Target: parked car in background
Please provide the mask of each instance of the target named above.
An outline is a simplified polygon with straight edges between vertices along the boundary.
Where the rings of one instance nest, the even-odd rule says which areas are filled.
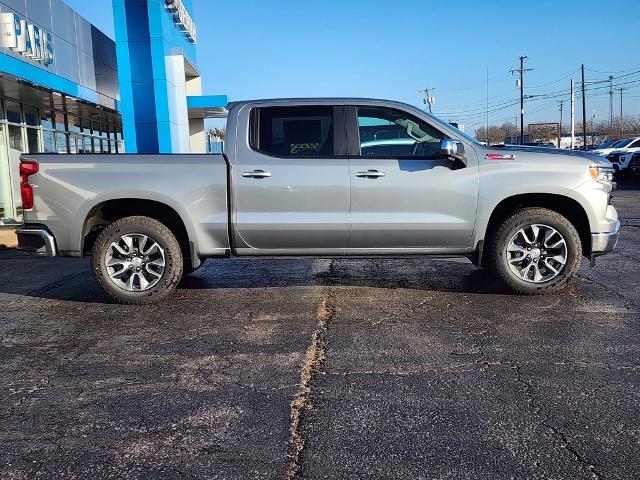
[[[599,148],[592,151],[592,153],[603,156],[606,156],[612,153],[612,152],[620,150],[620,151],[633,152],[640,149],[640,137],[631,137],[619,140],[608,147],[604,148]]]
[[[610,153],[606,157],[612,164],[613,168],[620,177],[626,177],[628,174],[628,168],[631,160],[634,154],[640,151],[640,148],[631,151],[623,150],[617,150]]]
[[[594,150],[597,149],[603,149],[608,148],[619,141],[621,141],[618,139],[610,139],[606,140],[594,148]]]
[[[525,294],[543,294],[567,284],[576,272],[584,255],[592,260],[616,248],[621,223],[612,203],[613,169],[605,158],[587,153],[537,147],[487,147],[448,124],[416,108],[397,102],[366,99],[292,99],[237,102],[229,105],[226,153],[215,155],[23,155],[20,168],[25,225],[17,231],[20,250],[43,255],[81,257],[91,254],[93,275],[108,294],[126,304],[148,304],[168,296],[183,276],[196,270],[206,258],[308,256],[343,257],[460,256],[489,269],[512,290]]]
[[[636,152],[631,155],[631,158],[629,162],[628,170],[630,175],[635,177],[640,176],[640,152]]]
[[[548,148],[556,148],[556,145],[550,142],[526,142],[522,145],[527,146],[543,147]]]

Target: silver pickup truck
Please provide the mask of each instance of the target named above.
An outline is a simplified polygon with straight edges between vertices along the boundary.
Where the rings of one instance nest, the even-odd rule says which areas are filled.
[[[610,202],[613,188],[611,163],[598,156],[564,150],[483,146],[451,125],[413,107],[397,102],[362,99],[291,99],[237,102],[229,106],[225,155],[24,155],[20,166],[25,225],[17,231],[20,250],[49,256],[90,257],[97,282],[116,300],[130,304],[151,303],[169,295],[183,276],[196,270],[206,258],[237,256],[459,256],[469,258],[475,265],[491,269],[510,289],[523,294],[542,293],[565,285],[576,271],[583,256],[592,259],[615,248],[620,228],[617,212]]]

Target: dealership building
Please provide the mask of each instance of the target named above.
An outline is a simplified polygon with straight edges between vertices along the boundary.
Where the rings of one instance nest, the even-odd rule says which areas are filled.
[[[224,115],[228,99],[223,95],[202,95],[201,82],[196,60],[197,29],[194,23],[191,0],[113,0],[115,40],[111,39],[78,14],[61,0],[0,0],[0,225],[19,222],[21,215],[18,167],[21,153],[206,153],[204,118]]]

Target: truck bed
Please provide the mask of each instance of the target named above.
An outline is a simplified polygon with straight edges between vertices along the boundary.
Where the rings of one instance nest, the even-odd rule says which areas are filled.
[[[197,251],[204,255],[224,255],[229,248],[228,221],[227,164],[223,155],[97,155],[24,154],[21,159],[37,161],[39,172],[28,179],[34,190],[34,208],[24,212],[25,224],[45,224],[55,237],[59,253],[64,255],[83,256],[83,240],[92,226],[85,224],[91,212],[108,202],[132,202],[142,206],[154,202],[162,203],[173,209],[181,218]]]

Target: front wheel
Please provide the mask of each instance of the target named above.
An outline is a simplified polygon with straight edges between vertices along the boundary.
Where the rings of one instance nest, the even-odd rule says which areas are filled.
[[[157,302],[171,293],[181,279],[183,272],[183,259],[180,247],[174,235],[165,225],[149,217],[132,216],[117,220],[102,231],[95,242],[92,257],[92,266],[95,277],[106,292],[120,303],[129,304],[148,304]]]
[[[572,223],[565,217],[554,211],[542,208],[528,208],[519,211],[509,218],[496,230],[489,243],[488,255],[489,265],[499,278],[513,291],[523,294],[539,294],[558,289],[566,285],[578,269],[583,254],[579,235]]]

